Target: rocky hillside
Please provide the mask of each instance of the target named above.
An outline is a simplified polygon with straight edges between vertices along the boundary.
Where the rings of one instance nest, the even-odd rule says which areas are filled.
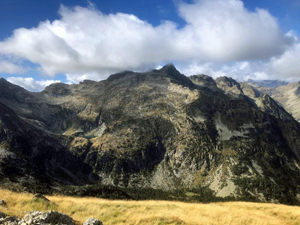
[[[26,182],[30,178],[39,184],[44,183],[52,187],[59,184],[91,184],[95,183],[139,190],[143,188],[160,189],[164,191],[183,190],[210,190],[218,197],[230,197],[267,201],[277,201],[294,204],[298,202],[300,182],[300,124],[268,95],[262,93],[246,83],[239,83],[229,77],[221,77],[216,80],[204,75],[198,75],[187,77],[179,73],[173,65],[167,65],[161,69],[143,73],[127,71],[112,75],[106,80],[98,82],[84,81],[77,85],[53,84],[40,93],[31,93],[2,79],[0,81],[0,154],[0,175],[5,182]]]
[[[300,82],[288,83],[287,84],[281,83],[278,84],[282,84],[274,87],[266,86],[262,85],[265,83],[260,83],[258,84],[253,82],[249,83],[249,84],[253,86],[257,89],[262,93],[265,93],[269,95],[274,99],[281,105],[299,122],[300,120],[300,106],[299,108],[300,102]]]

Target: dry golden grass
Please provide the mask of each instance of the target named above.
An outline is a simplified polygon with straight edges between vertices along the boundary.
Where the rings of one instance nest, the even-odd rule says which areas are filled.
[[[200,224],[211,225],[215,224],[246,225],[293,225],[300,225],[300,207],[275,204],[258,203],[234,202],[203,204],[161,201],[134,201],[108,200],[93,198],[80,198],[61,196],[45,196],[51,201],[50,203],[42,200],[32,200],[32,194],[22,193],[15,193],[5,190],[0,190],[0,199],[4,199],[7,202],[8,208],[0,207],[0,211],[10,215],[22,217],[26,211],[33,210],[47,211],[45,210],[57,210],[66,214],[70,215],[73,219],[82,223],[89,217],[93,217],[102,221],[104,225],[115,224],[134,224],[138,225],[143,224]]]

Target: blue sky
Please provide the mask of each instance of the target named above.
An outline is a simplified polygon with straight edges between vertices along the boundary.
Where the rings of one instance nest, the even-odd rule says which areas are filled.
[[[181,72],[187,75],[202,73],[215,77],[222,76],[229,76],[239,80],[254,79],[279,79],[292,81],[299,80],[300,74],[299,58],[300,54],[300,44],[298,38],[300,27],[300,1],[296,0],[184,0],[142,0],[136,1],[112,0],[108,1],[100,0],[89,1],[83,0],[53,0],[49,1],[27,0],[0,0],[0,76],[5,78],[32,91],[38,91],[53,82],[77,83],[85,79],[100,80],[115,72],[126,70],[142,71],[161,66],[172,61]]]

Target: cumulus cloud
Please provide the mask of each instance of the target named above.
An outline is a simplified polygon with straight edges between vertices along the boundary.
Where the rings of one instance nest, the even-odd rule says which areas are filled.
[[[221,76],[227,76],[228,74],[221,68],[216,68],[219,67],[211,63],[200,64],[195,62],[187,65],[185,65],[179,66],[178,68],[180,72],[188,76],[200,74],[203,74],[211,76],[215,78]]]
[[[47,24],[50,22],[46,22],[40,24],[38,28],[27,29],[23,28],[18,29],[14,31],[13,36],[9,38],[5,41],[0,44],[0,53],[5,54],[12,54],[16,56],[30,61],[34,63],[38,63],[41,67],[42,71],[49,75],[54,75],[60,72],[64,72],[65,69],[61,69],[64,67],[67,69],[72,67],[78,60],[79,54],[72,48],[62,39],[56,35],[47,28]]]
[[[21,77],[10,77],[6,79],[10,82],[20,86],[30,91],[37,92],[42,90],[47,86],[53,83],[59,83],[62,81],[58,80],[44,80],[36,81],[34,78],[30,77],[25,78]]]
[[[122,13],[110,14],[105,14],[91,6],[87,8],[79,7],[69,8],[62,6],[59,11],[61,18],[52,22],[48,21],[41,22],[36,28],[28,29],[22,28],[15,30],[12,36],[0,43],[0,55],[13,55],[22,59],[28,60],[40,66],[40,72],[50,76],[62,73],[67,75],[67,79],[71,82],[77,82],[85,78],[99,80],[105,78],[110,74],[122,70],[143,70],[154,68],[164,62],[174,61],[188,65],[191,61],[208,68],[211,62],[224,63],[255,59],[263,59],[280,55],[295,39],[282,33],[275,18],[266,10],[258,9],[254,12],[247,11],[241,0],[195,0],[192,4],[182,3],[178,5],[180,16],[185,20],[186,24],[183,28],[179,29],[173,21],[165,21],[156,27],[132,15]]]
[[[90,80],[99,81],[99,80],[107,78],[110,73],[102,73],[102,75],[100,78],[99,75],[97,72],[89,72],[91,73],[75,74],[66,74],[66,78],[69,83],[75,83],[75,84],[80,82],[81,81],[86,80]]]
[[[25,72],[25,68],[24,70],[22,67],[11,62],[6,60],[2,60],[4,61],[0,61],[0,73],[16,74]]]
[[[164,59],[168,58],[170,53],[165,48],[168,44],[168,39],[169,33],[175,31],[175,25],[170,22],[166,22],[155,28],[148,23],[139,19],[135,16],[121,13],[106,15],[92,8],[88,8],[76,7],[72,9],[62,6],[60,10],[61,19],[52,22],[48,21],[42,22],[37,28],[27,29],[22,28],[15,30],[13,36],[1,43],[0,44],[0,53],[5,54],[13,54],[20,57],[41,65],[41,71],[52,76],[58,73],[82,73],[97,72],[99,76],[112,71],[116,72],[122,69],[136,69],[148,66],[152,66]]]
[[[292,48],[287,51],[282,55],[279,57],[273,57],[269,65],[271,73],[276,74],[278,77],[283,78],[288,78],[286,77],[293,78],[299,78],[300,76],[300,65],[299,61],[300,57],[300,43],[296,43]]]
[[[293,40],[283,34],[279,27],[276,19],[267,11],[263,9],[258,9],[254,12],[248,11],[244,6],[243,2],[239,0],[198,0],[191,4],[182,3],[179,8],[180,14],[188,24],[180,33],[180,39],[183,40],[186,38],[187,42],[183,42],[182,51],[192,52],[194,58],[199,58],[199,53],[203,55],[203,60],[226,61],[246,60],[253,59],[262,59],[282,53],[285,49]]]
[[[187,65],[179,65],[180,72],[189,76],[192,75],[203,74],[211,76],[215,78],[223,76],[231,77],[239,81],[245,81],[249,79],[260,80],[264,80],[273,78],[267,73],[267,68],[266,66],[268,63],[260,61],[254,61],[250,62],[246,61],[242,61],[240,62],[235,62],[223,64],[224,63],[207,63],[203,64],[195,62]]]

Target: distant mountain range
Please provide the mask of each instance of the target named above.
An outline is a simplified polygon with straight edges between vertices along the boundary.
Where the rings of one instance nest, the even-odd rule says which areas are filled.
[[[249,84],[256,88],[258,90],[262,93],[265,93],[269,95],[274,99],[281,105],[299,122],[300,120],[300,82],[289,83],[282,81],[276,81],[276,80],[268,82],[266,81],[259,82],[255,81],[249,81],[248,79]]]
[[[256,80],[248,79],[247,82],[248,83],[264,87],[274,88],[278,88],[276,87],[281,86],[289,84],[289,82],[277,80]]]
[[[3,79],[0,80],[0,179],[2,185],[19,185],[23,187],[34,187],[41,185],[46,189],[57,190],[68,185],[98,184],[117,187],[122,189],[159,190],[166,192],[194,193],[197,198],[197,192],[208,193],[217,197],[223,197],[295,204],[299,204],[300,188],[300,125],[281,105],[266,93],[273,95],[281,90],[284,86],[264,90],[252,86],[248,83],[239,83],[229,77],[220,77],[215,80],[205,75],[184,76],[170,63],[159,70],[142,73],[127,71],[111,75],[107,80],[96,82],[87,80],[77,84],[69,85],[60,83],[52,84],[40,93],[32,93]]]

